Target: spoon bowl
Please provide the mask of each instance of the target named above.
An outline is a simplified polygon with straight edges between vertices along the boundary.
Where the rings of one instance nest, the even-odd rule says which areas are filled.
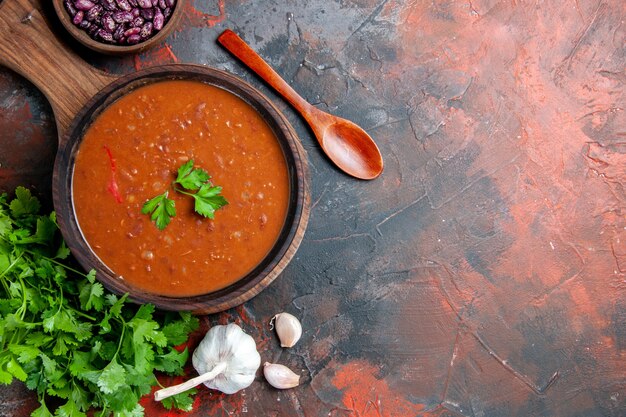
[[[383,161],[381,153],[373,139],[360,127],[351,121],[326,113],[316,108],[305,100],[274,71],[250,46],[231,30],[225,30],[217,39],[222,45],[264,80],[288,101],[305,119],[312,129],[322,149],[335,165],[344,172],[356,178],[370,180],[379,176],[383,170]]]
[[[345,172],[359,179],[370,180],[379,176],[383,169],[383,161],[378,148],[370,136],[359,126],[348,120],[332,116],[335,121],[331,124],[326,126],[321,136],[316,133],[321,146],[332,161]]]

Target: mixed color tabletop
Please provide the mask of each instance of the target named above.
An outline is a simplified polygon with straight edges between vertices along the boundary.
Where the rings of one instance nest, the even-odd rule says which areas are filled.
[[[60,42],[68,42],[88,62],[109,72],[125,74],[163,63],[198,63],[232,72],[267,94],[290,120],[306,150],[311,173],[311,214],[306,234],[297,254],[279,278],[262,293],[238,308],[201,318],[204,331],[213,324],[235,322],[255,338],[263,361],[283,363],[303,375],[300,387],[280,392],[267,384],[260,372],[251,387],[231,396],[201,388],[190,416],[381,417],[453,416],[480,417],[537,416],[626,416],[626,3],[619,0],[535,1],[308,0],[189,0],[179,27],[161,44],[143,53],[122,58],[99,56],[74,44],[56,21],[51,7],[45,11]],[[281,99],[216,43],[217,36],[227,27],[236,31],[298,91],[317,107],[358,123],[376,140],[385,160],[384,174],[374,181],[358,181],[340,172],[326,159],[304,121]],[[40,196],[50,201],[50,176],[56,150],[55,119],[45,98],[27,81],[4,68],[0,69],[0,189],[8,191],[20,184],[36,187]],[[304,334],[293,349],[282,349],[268,324],[272,316],[284,310],[302,319]],[[37,400],[19,384],[0,388],[0,416],[28,416]],[[147,397],[143,402],[147,416],[185,416],[168,411]],[[163,377],[166,384],[182,380]]]

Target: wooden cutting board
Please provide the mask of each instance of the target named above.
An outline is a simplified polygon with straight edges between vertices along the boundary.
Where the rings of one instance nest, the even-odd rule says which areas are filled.
[[[107,74],[89,65],[61,41],[50,28],[45,16],[41,2],[37,0],[4,0],[0,5],[0,65],[6,66],[28,79],[46,96],[52,107],[56,120],[59,139],[63,138],[73,118],[89,99],[105,86],[120,77]]]

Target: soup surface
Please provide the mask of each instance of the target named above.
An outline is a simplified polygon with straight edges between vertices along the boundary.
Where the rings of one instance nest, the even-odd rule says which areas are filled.
[[[171,296],[183,296],[203,294],[223,288],[237,281],[257,266],[272,248],[281,231],[288,208],[289,190],[287,166],[277,138],[258,113],[248,104],[225,90],[198,82],[177,80],[154,83],[137,89],[119,99],[102,112],[88,129],[77,153],[73,178],[73,202],[80,229],[94,252],[117,275],[132,285],[152,293]],[[190,160],[194,160],[194,166],[208,171],[212,184],[223,187],[222,194],[229,204],[216,211],[213,221],[194,212],[193,198],[174,191],[172,183],[180,166]],[[176,215],[164,230],[159,230],[141,210],[144,202],[167,191],[169,198],[175,201]]]

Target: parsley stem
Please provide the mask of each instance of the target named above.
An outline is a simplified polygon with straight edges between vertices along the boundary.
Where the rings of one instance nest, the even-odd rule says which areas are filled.
[[[191,196],[195,198],[195,194],[194,193],[190,193],[183,190],[179,188],[173,182],[172,186],[175,191],[185,195]]]
[[[23,251],[0,275],[0,278],[4,278],[4,277],[17,263],[23,256]],[[5,285],[5,289],[7,292],[9,291],[4,280],[2,280],[3,284]]]
[[[112,363],[115,359],[116,360],[118,354],[121,348],[124,338],[125,332],[127,325],[124,319],[120,317],[120,319],[122,323],[122,328],[120,337],[118,345],[117,350],[111,361]]]
[[[96,321],[97,320],[96,318],[89,315],[81,311],[76,309],[71,309],[75,312],[74,313],[78,315],[86,318],[92,321]]]
[[[101,417],[105,416],[107,411],[108,411],[108,407],[105,405],[104,405],[100,414],[100,417]]]
[[[52,258],[39,254],[36,253],[26,249],[23,251],[32,255],[39,256],[44,259],[50,262],[62,267],[67,270],[74,273],[78,274],[83,277],[88,277],[85,273],[70,267]]]
[[[26,287],[23,279],[19,278],[20,286],[21,286],[22,298],[21,314],[20,318],[23,322],[27,309],[26,291]]]
[[[8,289],[7,284],[3,276],[0,276],[0,281],[1,281],[4,288],[5,293],[8,295],[9,293],[9,287]]]

